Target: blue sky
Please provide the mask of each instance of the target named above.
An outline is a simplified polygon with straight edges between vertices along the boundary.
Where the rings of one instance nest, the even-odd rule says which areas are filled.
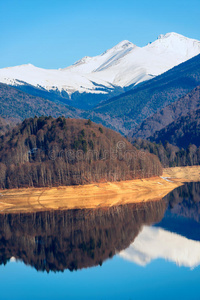
[[[121,41],[126,39],[139,46],[144,46],[149,42],[155,40],[159,34],[173,31],[195,39],[200,39],[200,1],[198,0],[172,0],[165,1],[157,0],[144,0],[136,1],[122,0],[118,1],[108,0],[97,1],[93,0],[9,0],[4,1],[0,0],[0,10],[1,14],[0,21],[0,68],[28,63],[31,63],[39,67],[50,68],[66,67],[84,56],[92,56],[97,55]]]
[[[102,267],[94,267],[80,270],[71,273],[67,270],[63,273],[56,273],[36,272],[36,270],[20,262],[14,263],[8,263],[5,267],[0,265],[1,299],[8,300],[33,300],[44,300],[67,299],[80,300],[107,299],[111,300],[146,299],[160,299],[164,300],[173,299],[199,299],[200,289],[199,281],[200,271],[200,266],[192,270],[184,267],[179,267],[172,263],[160,259],[152,262],[145,267],[142,267],[130,262],[124,260],[117,256],[104,262]]]

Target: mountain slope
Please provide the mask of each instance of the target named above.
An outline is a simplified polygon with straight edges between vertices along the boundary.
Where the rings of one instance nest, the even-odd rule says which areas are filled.
[[[63,104],[58,102],[56,103],[37,96],[33,96],[27,93],[18,90],[5,84],[0,84],[0,115],[3,119],[2,122],[5,123],[5,122],[9,124],[11,128],[19,122],[20,122],[26,118],[34,117],[35,115],[40,116],[44,115],[49,116],[56,117],[63,116],[73,118],[90,118],[90,116],[98,123],[102,124],[106,126],[107,125],[105,121],[94,113],[89,113]],[[0,129],[0,134],[3,134],[5,131],[5,124],[2,124],[2,129]],[[110,128],[114,130],[114,126],[111,125]]]
[[[5,132],[9,130],[11,124],[9,124],[11,123],[7,121],[0,116],[0,136],[5,133]]]
[[[198,110],[190,112],[185,116],[180,117],[170,124],[161,130],[157,132],[149,139],[152,141],[165,143],[163,142],[167,141],[172,144],[179,147],[186,148],[191,144],[193,144],[197,147],[199,147],[200,145],[200,109],[198,109]]]
[[[104,119],[108,126],[113,123],[116,130],[120,131],[126,134],[132,129],[142,122],[145,119],[164,107],[174,102],[199,85],[200,85],[200,55],[199,55],[177,66],[163,74],[153,79],[146,82],[132,90],[119,96],[106,101],[94,109],[95,114]]]
[[[176,119],[181,116],[185,115],[189,112],[197,109],[200,108],[200,86],[199,86],[193,90],[185,96],[176,101],[176,102],[165,107],[161,110],[154,114],[150,117],[146,119],[137,127],[132,131],[129,133],[129,137],[132,138],[142,138],[144,139],[149,137],[153,135],[155,132],[160,130],[165,127],[171,123]]]
[[[36,115],[40,116],[43,115],[50,115],[54,117],[58,116],[63,115],[67,117],[79,117],[79,110],[69,107],[62,105],[57,104],[47,100],[39,97],[35,97],[26,93],[19,91],[16,89],[0,83],[0,116],[7,120],[12,121],[16,123],[23,120],[25,118],[33,117]]]
[[[169,33],[161,36],[154,42],[144,47],[140,48],[128,41],[123,41],[114,47],[95,57],[84,57],[73,65],[63,69],[53,70],[47,70],[36,67],[30,64],[1,69],[0,72],[0,82],[15,86],[25,91],[34,95],[45,97],[46,92],[50,92],[50,96],[52,100],[58,100],[77,107],[87,109],[98,104],[100,102],[123,92],[123,91],[152,78],[191,58],[200,53],[200,42],[175,33]]]
[[[90,120],[71,119],[46,117],[34,118],[24,120],[24,121],[7,134],[0,137],[0,188],[12,188],[36,186],[52,186],[82,184],[104,181],[116,181],[137,178],[149,177],[162,174],[162,167],[157,157],[148,153],[143,155],[124,138],[120,134],[91,122]]]

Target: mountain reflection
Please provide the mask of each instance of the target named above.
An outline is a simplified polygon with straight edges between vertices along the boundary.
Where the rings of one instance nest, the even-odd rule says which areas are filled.
[[[200,188],[200,182],[195,183],[188,183],[174,190],[164,198],[168,206],[168,208],[162,221],[155,225],[150,227],[144,226],[141,232],[132,244],[125,250],[121,251],[119,255],[125,259],[140,265],[144,266],[154,260],[160,258],[176,263],[178,265],[193,268],[200,265]]]
[[[104,260],[111,257],[129,246],[135,239],[144,225],[150,225],[159,221],[163,218],[166,208],[166,204],[163,199],[158,201],[146,202],[134,204],[130,204],[90,210],[86,209],[80,210],[52,211],[32,213],[14,214],[8,214],[0,215],[0,264],[6,264],[10,259],[14,257],[33,267],[38,270],[45,271],[64,271],[65,269],[74,270],[102,264]]]
[[[192,240],[178,234],[165,230],[160,227],[151,227],[144,226],[142,231],[132,244],[125,250],[118,254],[125,259],[140,265],[144,266],[149,263],[153,260],[158,259],[164,259],[168,261],[174,262],[177,266],[183,266],[193,268],[200,264],[200,242]]]
[[[194,182],[192,183],[188,183],[174,190],[170,193],[163,199],[168,203],[168,208],[163,219],[157,226],[161,227],[165,229],[179,234],[190,239],[200,241],[200,182]]]
[[[200,221],[200,183],[198,182],[191,182],[179,187],[168,194],[165,198],[169,204],[169,208],[172,213],[183,216],[183,217],[190,218],[198,222]]]

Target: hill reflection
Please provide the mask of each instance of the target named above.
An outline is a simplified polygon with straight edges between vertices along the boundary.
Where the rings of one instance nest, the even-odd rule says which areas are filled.
[[[36,269],[42,271],[64,271],[65,269],[74,270],[103,264],[101,263],[129,246],[134,240],[141,230],[143,226],[158,222],[163,218],[167,203],[163,200],[148,202],[123,205],[107,208],[75,210],[41,212],[25,214],[8,214],[0,215],[0,264],[5,264],[13,257],[22,261],[26,264],[32,266]]]

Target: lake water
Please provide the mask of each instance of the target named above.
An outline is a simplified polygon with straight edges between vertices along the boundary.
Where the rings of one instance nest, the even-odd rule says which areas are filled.
[[[154,202],[117,206],[105,209],[87,210],[56,211],[25,214],[10,214],[0,215],[0,299],[128,299],[200,299],[200,183],[188,183],[172,192],[163,199]]]

